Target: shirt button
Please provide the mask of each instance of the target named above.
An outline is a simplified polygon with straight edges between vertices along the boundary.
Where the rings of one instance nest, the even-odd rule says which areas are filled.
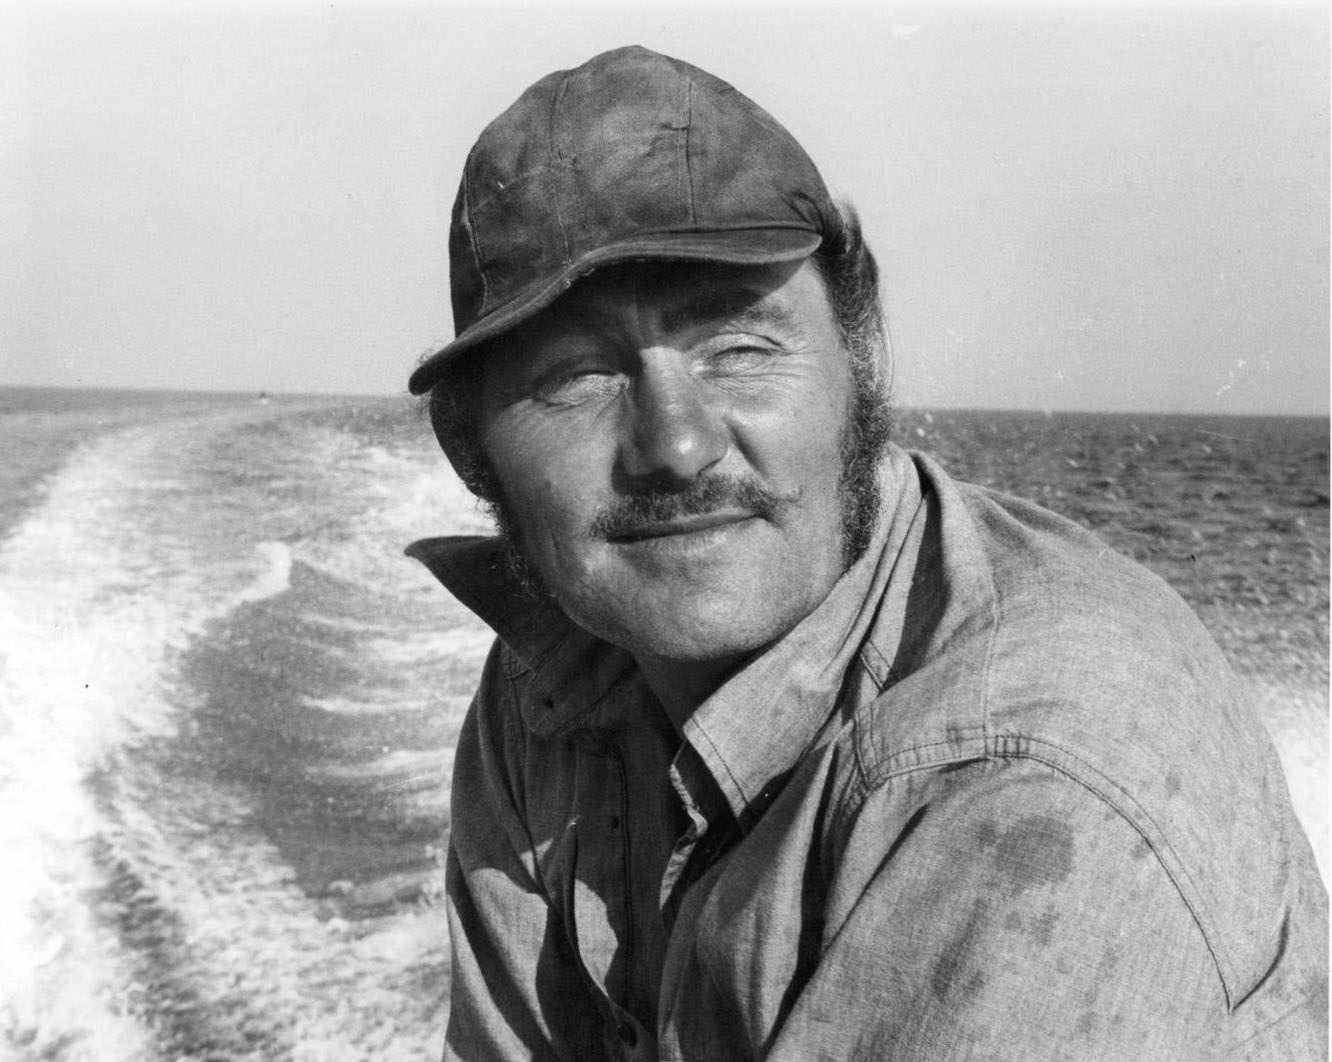
[[[632,1048],[636,1045],[638,1037],[635,1027],[630,1022],[621,1022],[617,1028],[617,1034],[621,1042],[628,1048]]]

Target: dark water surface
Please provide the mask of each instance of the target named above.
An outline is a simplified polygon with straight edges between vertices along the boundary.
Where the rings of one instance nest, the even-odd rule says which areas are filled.
[[[1329,495],[1329,427],[1327,418],[1309,418],[939,412],[905,414],[899,437],[905,444],[933,453],[960,478],[1030,498],[1097,531],[1115,548],[1141,562],[1171,583],[1199,614],[1241,672],[1288,673],[1294,657],[1301,672],[1328,682]]]
[[[0,620],[0,837],[10,869],[0,887],[0,1056],[26,1060],[409,1060],[438,1058],[447,1003],[446,932],[438,895],[453,741],[490,637],[400,550],[420,535],[484,530],[484,519],[445,466],[412,402],[397,400],[0,390]],[[1253,688],[1287,762],[1298,801],[1325,800],[1328,582],[1328,420],[906,412],[898,429],[901,442],[936,454],[954,474],[1032,498],[1089,525],[1170,581],[1194,605]]]

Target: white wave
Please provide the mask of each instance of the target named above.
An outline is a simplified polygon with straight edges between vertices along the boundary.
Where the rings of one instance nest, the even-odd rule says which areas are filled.
[[[176,456],[189,440],[161,426],[126,429],[82,448],[52,480],[44,502],[0,545],[0,803],[0,848],[7,866],[0,878],[0,1026],[34,1038],[32,1049],[69,1037],[65,1058],[130,1059],[140,1057],[146,1034],[121,1005],[129,978],[109,929],[93,921],[86,895],[101,879],[88,854],[90,842],[108,829],[85,783],[112,750],[175,732],[176,718],[163,697],[162,678],[176,649],[214,615],[282,591],[289,583],[292,551],[281,542],[263,541],[250,550],[241,538],[229,547],[231,561],[202,568],[191,554],[190,542],[173,532],[171,505],[190,502]]]
[[[330,697],[308,697],[303,702],[307,707],[336,716],[369,716],[385,714],[401,710],[400,704],[379,699],[375,700],[362,700],[344,696]]]
[[[6,732],[0,750],[0,787],[6,812],[0,819],[0,849],[6,853],[7,870],[0,880],[0,1000],[10,1026],[34,1035],[40,1030],[79,1031],[82,1043],[102,1043],[107,1057],[134,1058],[144,1033],[114,1005],[118,985],[124,980],[104,931],[93,922],[79,894],[96,882],[84,851],[101,823],[83,783],[106,747],[127,736],[123,704],[150,704],[155,694],[152,679],[175,625],[162,603],[128,593],[136,580],[134,565],[114,536],[116,492],[130,488],[125,468],[146,440],[133,434],[116,436],[120,446],[98,445],[78,454],[53,483],[44,505],[7,539],[0,554],[0,703]],[[136,722],[149,725],[152,713],[142,712]]]
[[[478,618],[468,614],[458,626],[445,629],[418,628],[407,631],[396,630],[392,633],[369,639],[364,643],[362,651],[383,663],[408,667],[430,658],[447,660],[457,665],[472,667],[478,674],[495,636],[492,630]],[[445,592],[436,583],[435,592],[442,597]]]
[[[318,920],[275,850],[244,828],[199,832],[183,843],[149,806],[117,806],[118,823],[108,823],[85,783],[113,756],[129,756],[144,741],[177,733],[180,704],[166,698],[166,683],[184,647],[212,619],[291,589],[295,564],[308,563],[355,584],[409,598],[424,631],[449,627],[446,598],[401,548],[418,535],[464,529],[435,518],[456,501],[439,489],[438,458],[376,450],[342,432],[313,429],[289,418],[248,435],[234,410],[205,425],[199,419],[118,430],[83,447],[52,480],[44,498],[0,545],[0,807],[0,849],[7,865],[0,879],[0,1034],[27,1038],[33,1055],[116,1062],[155,1056],[125,1002],[136,991],[129,957],[112,930],[92,917],[87,896],[101,881],[87,842],[111,835],[182,934],[200,977],[190,982],[219,1014],[235,1009],[227,995],[238,976],[261,969],[265,991],[250,1004],[284,1028],[299,1011],[302,1043],[339,1044],[322,1056],[324,1062],[360,1057],[357,1022],[383,1022],[366,1004],[348,1012],[346,984],[366,984],[372,935],[337,936]],[[438,964],[444,931],[433,912],[405,962],[383,973],[386,985],[407,967]],[[397,777],[448,773],[448,752],[403,760],[390,749],[370,769]],[[384,626],[342,610],[330,597],[330,619],[373,635]],[[481,653],[489,635],[462,636]],[[245,417],[280,416],[272,409]]]
[[[237,602],[253,602],[273,597],[287,590],[290,586],[293,555],[290,547],[281,541],[265,541],[257,544],[256,551],[267,561],[267,568],[255,580],[252,584],[241,591],[237,596]]]
[[[417,780],[429,779],[438,784],[450,776],[455,750],[448,748],[421,750],[396,750],[386,746],[381,751],[381,755],[371,760],[354,764],[330,764],[321,766],[318,771],[320,776],[340,780],[370,780],[405,775]]]
[[[355,509],[340,521],[340,535],[325,536],[318,527],[300,539],[300,558],[325,573],[362,586],[390,588],[396,592],[440,597],[437,584],[422,572],[420,564],[404,556],[405,546],[418,538],[443,534],[493,534],[493,523],[476,498],[467,491],[440,455],[425,446],[407,453],[374,447],[354,447],[344,441],[347,450],[332,459],[337,478],[347,484],[347,497],[355,496]]]

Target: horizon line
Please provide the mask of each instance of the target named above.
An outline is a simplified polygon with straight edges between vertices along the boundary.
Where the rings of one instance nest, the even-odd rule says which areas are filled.
[[[173,388],[157,386],[95,385],[0,383],[0,390],[95,392],[154,395],[211,396],[260,399],[273,398],[348,400],[382,400],[399,399],[414,403],[424,403],[426,396],[411,396],[405,389],[400,392],[289,391],[260,388]],[[1260,417],[1332,420],[1332,411],[1278,411],[1165,410],[1105,408],[1100,409],[1010,406],[979,407],[973,406],[922,405],[905,403],[892,405],[893,412],[1000,413],[1029,414],[1035,416],[1071,415],[1213,417]]]

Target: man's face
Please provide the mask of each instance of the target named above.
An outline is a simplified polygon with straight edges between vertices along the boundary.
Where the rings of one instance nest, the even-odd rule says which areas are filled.
[[[809,262],[797,265],[745,267],[635,265],[591,275],[510,337],[489,363],[482,388],[482,445],[502,492],[500,506],[521,550],[568,616],[583,628],[638,655],[679,662],[720,661],[760,648],[783,635],[822,602],[844,568],[842,545],[842,446],[854,389],[850,369],[820,278]]]

